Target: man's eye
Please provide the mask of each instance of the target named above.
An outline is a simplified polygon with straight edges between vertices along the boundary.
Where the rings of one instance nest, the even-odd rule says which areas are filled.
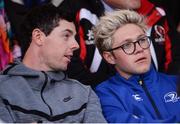
[[[133,45],[133,43],[131,42],[127,43],[126,42],[123,46],[124,49],[127,49],[132,47]]]
[[[65,40],[69,40],[67,39],[71,36],[69,34],[65,34],[64,37]]]
[[[147,40],[147,38],[142,38],[140,39],[139,40],[140,43],[145,43]]]
[[[71,35],[67,34],[66,33],[65,37],[69,37]]]

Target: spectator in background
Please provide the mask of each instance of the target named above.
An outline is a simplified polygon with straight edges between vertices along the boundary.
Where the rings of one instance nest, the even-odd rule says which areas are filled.
[[[78,34],[79,38],[78,39],[80,47],[79,51],[75,54],[70,65],[68,69],[68,73],[70,77],[75,78],[85,84],[89,84],[92,86],[96,86],[100,82],[106,79],[110,76],[114,75],[114,71],[113,66],[108,64],[101,58],[97,49],[94,44],[94,38],[91,28],[98,22],[100,17],[106,12],[110,12],[116,9],[133,9],[146,16],[146,18],[148,21],[148,28],[147,35],[152,36],[152,45],[150,46],[153,63],[158,71],[162,72],[171,73],[177,73],[175,69],[179,66],[179,60],[180,55],[174,53],[180,45],[175,41],[171,41],[169,34],[169,28],[167,24],[166,16],[164,10],[155,6],[147,0],[69,0],[64,0],[59,6],[66,8],[70,8],[76,15],[76,20],[78,24]],[[169,68],[171,65],[171,69]]]
[[[168,19],[169,28],[170,32],[169,30],[169,36],[170,36],[172,41],[173,41],[171,46],[173,47],[171,49],[172,53],[172,59],[173,59],[172,63],[170,63],[169,67],[168,72],[171,73],[177,74],[178,70],[180,70],[179,68],[180,52],[179,53],[180,45],[180,1],[178,0],[149,0],[152,2],[157,6],[158,6],[164,9],[166,13],[167,21]]]
[[[176,88],[177,82],[177,76],[172,76],[157,72],[151,64],[151,57],[149,48],[151,43],[151,37],[146,35],[147,26],[145,22],[143,17],[133,11],[127,10],[121,10],[108,13],[105,16],[101,17],[99,22],[96,26],[94,30],[95,38],[95,42],[101,54],[108,63],[114,64],[117,71],[117,74],[109,79],[100,84],[96,88],[96,92],[100,99],[103,111],[105,117],[109,123],[132,122],[134,123],[141,122],[180,122],[180,97],[177,96]]]
[[[86,123],[95,123],[106,122],[103,116],[98,98],[94,92],[89,86],[85,86],[78,81],[67,78],[64,72],[67,68],[68,63],[71,61],[71,56],[73,55],[73,51],[80,48],[75,39],[76,31],[71,14],[63,9],[59,10],[51,4],[40,6],[32,10],[26,17],[22,26],[22,40],[26,46],[23,46],[25,53],[22,62],[16,62],[10,65],[4,70],[0,76],[0,118],[3,122],[20,123],[34,123],[61,122]]]
[[[12,56],[10,48],[11,32],[10,23],[7,17],[4,5],[4,1],[2,0],[0,0],[0,70],[4,69],[6,65],[10,62],[12,62]]]
[[[172,27],[174,27],[172,26],[177,27],[179,22],[180,22],[180,1],[178,0],[170,0],[172,1],[168,0],[149,0],[152,2],[157,6],[158,6],[162,7],[165,11],[166,12],[168,21],[170,26]]]

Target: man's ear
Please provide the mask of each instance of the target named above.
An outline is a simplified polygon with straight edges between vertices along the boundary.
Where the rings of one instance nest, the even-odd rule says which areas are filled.
[[[115,58],[111,52],[104,51],[103,54],[103,58],[109,63],[114,65],[115,63]]]
[[[32,33],[32,42],[36,43],[39,47],[40,46],[43,44],[45,35],[40,29],[37,28],[33,30]]]

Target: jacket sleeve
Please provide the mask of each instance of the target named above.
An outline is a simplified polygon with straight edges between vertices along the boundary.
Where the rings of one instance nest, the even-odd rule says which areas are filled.
[[[4,123],[10,123],[14,122],[12,117],[10,113],[10,108],[7,108],[9,107],[5,105],[1,97],[0,98],[0,124],[1,122]]]
[[[84,122],[87,123],[106,123],[106,121],[102,113],[102,111],[100,103],[98,98],[94,91],[90,88],[90,91],[88,100],[87,107],[85,111],[86,111],[85,113]]]
[[[133,114],[133,109],[132,112],[126,110],[122,102],[123,101],[112,94],[108,92],[111,92],[101,88],[96,88],[96,92],[100,99],[101,104],[104,116],[106,119],[108,123],[144,123],[149,122],[153,123],[154,122],[159,123],[168,122],[166,123],[174,122],[175,119],[176,121],[176,117],[174,116],[172,116],[163,120],[154,120],[149,118],[142,115],[137,115]],[[128,102],[127,104],[129,104]]]

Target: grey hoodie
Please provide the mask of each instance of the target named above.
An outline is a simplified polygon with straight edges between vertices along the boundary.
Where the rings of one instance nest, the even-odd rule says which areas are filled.
[[[21,122],[25,123],[40,122],[72,122],[77,123],[81,122],[90,123],[97,123],[106,122],[103,116],[99,101],[95,93],[89,86],[85,86],[77,81],[76,80],[68,79],[63,72],[46,72],[36,71],[26,67],[21,63],[17,63],[10,66],[1,73],[0,78],[0,119],[5,122]]]

